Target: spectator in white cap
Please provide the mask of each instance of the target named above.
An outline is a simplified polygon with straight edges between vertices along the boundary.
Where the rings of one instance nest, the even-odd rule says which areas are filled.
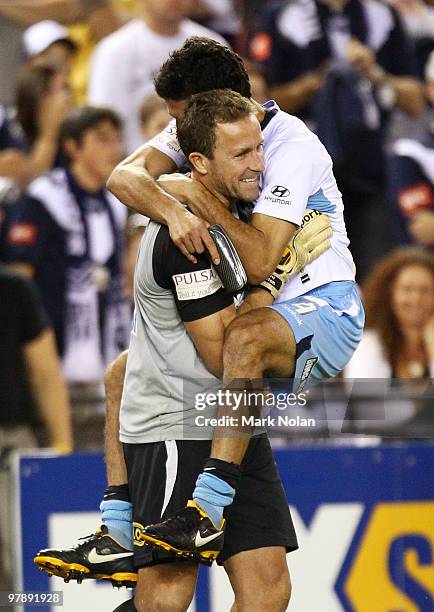
[[[22,41],[22,36],[26,27],[43,20],[49,19],[59,21],[65,24],[75,22],[80,16],[82,9],[80,0],[0,0],[0,103],[4,105],[13,104],[18,70],[21,64],[20,52]]]
[[[69,36],[68,30],[56,21],[49,20],[45,20],[34,24],[25,30],[23,37],[23,45],[26,58],[32,62],[41,62],[52,65],[68,74],[70,71],[73,57],[76,50],[76,43]]]

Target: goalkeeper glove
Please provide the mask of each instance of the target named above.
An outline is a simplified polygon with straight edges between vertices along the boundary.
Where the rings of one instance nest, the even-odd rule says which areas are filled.
[[[230,292],[238,292],[246,286],[248,279],[242,263],[232,242],[222,226],[216,224],[207,228],[214,241],[220,257],[220,263],[213,265],[222,282],[226,290]]]
[[[295,233],[290,240],[275,271],[265,280],[259,285],[271,293],[275,300],[285,284],[288,280],[296,275],[308,264],[315,260],[331,246],[330,239],[333,233],[330,224],[330,220],[328,216],[316,210],[310,210],[304,216],[303,221],[300,227]]]

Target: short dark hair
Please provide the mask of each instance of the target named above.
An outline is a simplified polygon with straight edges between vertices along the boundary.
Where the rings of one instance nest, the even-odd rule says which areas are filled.
[[[227,90],[213,90],[191,96],[186,107],[177,119],[177,134],[180,145],[187,158],[193,152],[199,152],[209,159],[213,159],[216,137],[215,130],[217,125],[238,121],[256,112],[250,100],[233,91]]]
[[[251,98],[251,89],[248,75],[241,57],[224,45],[211,39],[200,37],[190,37],[180,49],[173,52],[162,66],[154,81],[155,87],[158,95],[166,100],[172,100],[177,101],[186,99],[192,95],[214,89],[230,89],[237,92],[246,98]]]
[[[104,121],[110,122],[115,128],[120,129],[122,125],[121,119],[115,112],[108,108],[87,106],[74,110],[63,122],[60,129],[60,142],[67,138],[72,138],[77,141],[81,139],[85,132],[94,127],[98,124]]]
[[[80,143],[85,133],[100,123],[106,121],[112,124],[116,129],[122,129],[122,122],[119,116],[113,111],[107,108],[86,106],[76,109],[64,120],[60,128],[59,137],[59,149],[68,162],[63,146],[65,140],[71,138],[77,143]]]

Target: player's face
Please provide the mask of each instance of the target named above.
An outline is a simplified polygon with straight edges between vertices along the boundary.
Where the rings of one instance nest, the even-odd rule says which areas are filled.
[[[102,121],[85,132],[80,143],[76,149],[73,161],[77,162],[90,173],[104,186],[114,168],[121,160],[124,154],[123,149],[121,131],[117,128],[109,121]]]
[[[434,314],[434,277],[426,268],[415,265],[405,267],[398,275],[395,281],[392,291],[392,305],[394,313],[401,327],[410,328],[423,328]]]
[[[244,119],[236,122],[217,125],[214,155],[213,159],[207,161],[209,172],[209,179],[215,191],[230,200],[237,199],[244,201],[253,201],[259,196],[259,178],[264,169],[263,146],[263,139],[259,123],[254,115],[250,115]]]

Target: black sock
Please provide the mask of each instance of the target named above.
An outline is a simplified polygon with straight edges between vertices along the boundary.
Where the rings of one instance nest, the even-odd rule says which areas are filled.
[[[122,501],[131,502],[129,494],[128,484],[123,484],[121,485],[115,485],[109,486],[105,489],[103,499],[105,501],[114,500],[114,499]]]
[[[240,465],[214,458],[210,458],[205,461],[203,472],[211,474],[219,478],[229,484],[233,489],[237,490],[241,478],[242,472]]]

